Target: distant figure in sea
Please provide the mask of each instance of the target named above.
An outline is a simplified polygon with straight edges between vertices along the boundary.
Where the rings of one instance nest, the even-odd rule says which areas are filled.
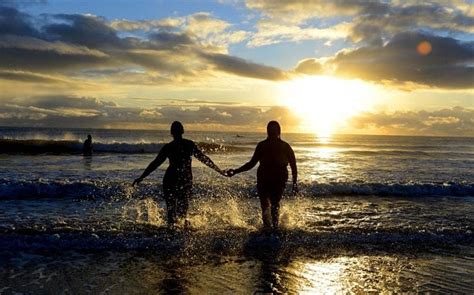
[[[156,158],[148,166],[140,177],[134,180],[132,185],[138,184],[146,177],[156,169],[168,158],[169,160],[169,166],[166,171],[163,180],[163,191],[167,209],[167,218],[168,226],[172,227],[176,224],[178,219],[185,219],[185,226],[189,225],[186,219],[189,201],[192,194],[192,181],[193,179],[191,165],[192,160],[191,156],[193,156],[206,165],[221,174],[225,175],[223,171],[208,157],[199,149],[193,141],[183,138],[184,128],[180,122],[176,121],[171,124],[171,134],[174,140],[163,146]]]
[[[84,142],[83,147],[83,155],[86,156],[91,156],[92,154],[92,136],[89,134]]]
[[[265,229],[278,229],[280,201],[288,179],[288,173],[287,166],[289,163],[292,171],[293,193],[297,193],[297,169],[295,156],[291,146],[280,138],[281,130],[279,123],[275,121],[270,121],[267,126],[267,139],[258,143],[253,156],[249,162],[237,169],[230,169],[226,171],[226,175],[230,177],[234,175],[252,169],[259,161],[260,163],[257,172],[257,189],[259,196],[261,205],[263,222]]]

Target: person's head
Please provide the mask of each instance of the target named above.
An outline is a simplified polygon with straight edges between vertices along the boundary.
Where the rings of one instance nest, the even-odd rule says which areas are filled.
[[[92,138],[93,137],[89,134],[88,133],[87,137],[90,141]]]
[[[269,138],[279,138],[281,133],[281,129],[279,123],[276,121],[270,121],[267,126],[267,134]]]
[[[178,138],[182,137],[182,136],[184,132],[184,128],[181,122],[177,121],[175,121],[171,124],[171,128],[170,131],[172,135],[174,138]]]

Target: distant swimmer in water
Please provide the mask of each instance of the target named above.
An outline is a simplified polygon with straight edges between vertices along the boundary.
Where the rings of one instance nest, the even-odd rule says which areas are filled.
[[[83,147],[83,155],[86,156],[91,156],[92,154],[92,136],[89,134],[84,142]]]
[[[180,122],[176,121],[171,124],[171,134],[174,140],[163,146],[156,158],[148,166],[140,177],[134,180],[133,185],[138,184],[146,177],[156,169],[168,158],[169,160],[169,166],[166,171],[163,180],[163,191],[167,209],[167,218],[168,226],[173,227],[176,223],[178,219],[186,219],[189,201],[192,194],[192,181],[193,179],[191,165],[192,160],[191,156],[193,156],[206,165],[221,174],[225,175],[223,171],[208,157],[199,149],[193,141],[183,138],[184,128]],[[187,224],[187,219],[184,223]]]
[[[277,229],[279,224],[279,215],[280,201],[288,179],[288,173],[287,166],[289,163],[292,171],[293,193],[297,193],[297,168],[295,156],[291,146],[280,138],[281,130],[279,123],[275,121],[270,121],[267,126],[267,139],[258,143],[253,156],[249,162],[237,169],[230,169],[226,171],[226,175],[230,177],[234,175],[252,169],[259,161],[260,163],[257,172],[257,189],[259,196],[261,205],[264,228],[269,229],[273,226],[273,229]]]

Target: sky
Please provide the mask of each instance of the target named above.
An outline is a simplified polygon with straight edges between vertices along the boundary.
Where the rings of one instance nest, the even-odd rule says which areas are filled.
[[[181,120],[188,130],[263,131],[268,121],[278,119],[284,132],[312,132],[321,138],[336,133],[404,135],[474,136],[474,5],[472,0],[402,1],[324,0],[205,0],[201,1],[129,0],[0,0],[0,126],[156,129],[167,129],[172,121]]]

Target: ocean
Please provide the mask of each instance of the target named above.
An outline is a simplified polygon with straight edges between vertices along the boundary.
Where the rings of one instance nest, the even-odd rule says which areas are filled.
[[[161,182],[167,162],[135,188],[130,184],[156,156],[161,147],[172,139],[168,131],[23,128],[1,127],[0,132],[0,294],[62,294],[233,293],[371,293],[390,292],[473,293],[474,286],[474,138],[347,135],[337,135],[319,140],[314,134],[282,134],[282,139],[291,144],[297,157],[300,194],[290,195],[289,185],[282,201],[280,232],[272,234],[262,233],[258,198],[256,192],[256,168],[231,178],[224,177],[193,159],[194,193],[189,212],[190,230],[166,231],[165,207],[161,191]],[[221,169],[237,168],[249,160],[257,143],[266,136],[262,133],[208,132],[186,132],[184,137],[194,140]],[[81,153],[87,134],[93,135],[93,157],[83,157]]]

